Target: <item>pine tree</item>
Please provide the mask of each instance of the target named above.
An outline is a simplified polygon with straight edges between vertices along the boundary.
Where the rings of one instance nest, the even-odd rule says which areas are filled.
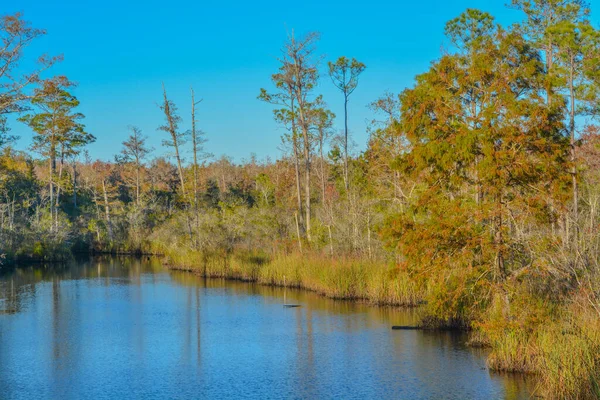
[[[55,196],[57,157],[61,155],[61,163],[64,156],[78,153],[80,148],[95,141],[95,137],[86,131],[80,120],[84,118],[83,114],[73,111],[80,105],[79,100],[67,91],[76,85],[63,76],[59,76],[48,80],[43,81],[40,87],[35,89],[32,104],[37,112],[24,115],[19,119],[30,126],[34,133],[33,144],[32,148],[48,158],[49,170],[50,211],[55,221],[54,225],[58,224],[58,218],[55,201]]]
[[[140,207],[141,197],[141,175],[143,164],[149,153],[153,152],[153,149],[147,146],[146,142],[148,138],[142,134],[141,129],[135,126],[129,126],[128,128],[131,133],[126,141],[123,142],[123,148],[120,156],[116,157],[118,162],[127,163],[133,163],[135,170],[136,205]]]
[[[359,77],[367,66],[353,58],[351,60],[343,56],[338,58],[335,62],[328,62],[329,74],[334,84],[342,93],[344,97],[344,139],[343,143],[344,157],[344,183],[347,191],[349,183],[348,168],[348,103],[350,95],[353,93],[357,86]]]

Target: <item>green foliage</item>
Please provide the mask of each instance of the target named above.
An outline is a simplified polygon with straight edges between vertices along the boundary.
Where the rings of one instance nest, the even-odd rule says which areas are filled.
[[[216,180],[210,179],[207,183],[207,187],[205,193],[204,191],[203,200],[207,207],[215,209],[219,207],[218,206],[220,201],[220,190]]]
[[[524,239],[512,221],[516,218],[539,225],[544,223],[539,217],[553,203],[552,183],[563,174],[566,166],[567,143],[561,134],[562,125],[555,109],[548,107],[539,96],[543,74],[538,55],[519,34],[494,27],[491,16],[474,10],[469,11],[449,23],[446,31],[458,48],[458,53],[445,55],[426,73],[419,76],[415,88],[406,90],[401,96],[402,110],[402,127],[410,144],[410,151],[402,155],[400,165],[404,173],[421,182],[422,186],[407,212],[388,221],[384,234],[390,246],[397,248],[406,258],[410,268],[420,273],[425,270],[427,279],[446,279],[429,304],[435,317],[446,319],[471,319],[477,316],[477,307],[485,307],[490,300],[479,286],[495,285],[504,286],[506,282],[529,265],[532,255],[526,253],[528,246],[522,246]]]
[[[43,82],[41,88],[36,88],[32,102],[40,111],[34,114],[26,114],[19,119],[25,123],[35,132],[33,148],[42,154],[48,156],[54,161],[59,151],[65,156],[77,153],[81,147],[95,141],[95,137],[86,131],[84,125],[78,121],[85,117],[80,113],[72,112],[80,104],[76,97],[66,91],[75,85],[65,77],[60,76]]]

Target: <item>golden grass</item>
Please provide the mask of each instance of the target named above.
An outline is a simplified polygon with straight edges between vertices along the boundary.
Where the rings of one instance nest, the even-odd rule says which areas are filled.
[[[385,263],[354,259],[333,259],[321,255],[281,254],[271,257],[259,254],[237,253],[227,256],[222,254],[206,256],[194,251],[167,250],[161,249],[167,258],[167,263],[170,268],[192,271],[206,277],[214,277],[256,282],[260,284],[301,288],[313,291],[330,298],[360,300],[380,305],[415,306],[421,303],[423,299],[416,284],[411,280],[407,273],[402,273],[394,266]]]
[[[554,399],[600,399],[600,317],[595,310],[580,308],[562,309],[561,317],[547,320],[533,329],[527,329],[518,326],[506,327],[495,334],[489,344],[493,350],[488,359],[488,366],[493,370],[532,373],[537,375],[538,384],[536,392],[545,398]]]

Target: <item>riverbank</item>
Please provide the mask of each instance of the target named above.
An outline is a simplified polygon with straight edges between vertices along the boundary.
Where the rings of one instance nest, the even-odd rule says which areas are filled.
[[[164,263],[168,268],[192,272],[205,277],[237,280],[275,286],[305,289],[333,299],[363,301],[376,305],[384,305],[414,307],[423,303],[424,299],[416,283],[412,281],[407,273],[403,273],[393,266],[367,260],[323,257],[319,255],[281,254],[273,256],[257,253],[237,253],[226,256],[208,256],[192,251],[165,252]]]
[[[523,314],[519,317],[507,321],[496,316],[491,305],[489,312],[472,321],[441,321],[433,317],[426,303],[432,296],[436,296],[435,289],[419,283],[406,272],[393,265],[369,260],[334,258],[313,254],[286,254],[270,255],[254,253],[239,253],[217,256],[207,256],[191,251],[167,251],[163,262],[169,269],[186,271],[205,277],[254,282],[265,285],[305,289],[330,298],[366,302],[376,305],[411,307],[423,305],[420,326],[431,329],[449,328],[470,330],[471,345],[489,347],[491,351],[487,363],[490,369],[499,372],[516,372],[535,375],[539,381],[538,394],[546,398],[570,398],[577,399],[600,398],[600,320],[589,308],[583,308],[575,303],[557,308],[552,312],[536,315],[537,311],[548,306],[538,298],[538,304],[527,303],[527,299],[514,299],[512,314]],[[538,318],[534,322],[527,318]]]

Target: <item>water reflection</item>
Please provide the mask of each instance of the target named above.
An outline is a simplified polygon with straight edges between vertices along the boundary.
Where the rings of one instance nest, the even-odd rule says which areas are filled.
[[[490,374],[485,368],[485,352],[464,346],[465,336],[458,334],[390,330],[391,325],[412,325],[417,319],[415,311],[328,300],[309,292],[260,286],[252,284],[203,279],[187,273],[165,271],[157,261],[131,258],[96,258],[62,266],[21,268],[0,275],[0,385],[2,398],[133,398],[214,398],[475,398],[527,398],[528,386],[521,377]],[[287,302],[301,304],[299,308],[282,308],[284,295]]]

